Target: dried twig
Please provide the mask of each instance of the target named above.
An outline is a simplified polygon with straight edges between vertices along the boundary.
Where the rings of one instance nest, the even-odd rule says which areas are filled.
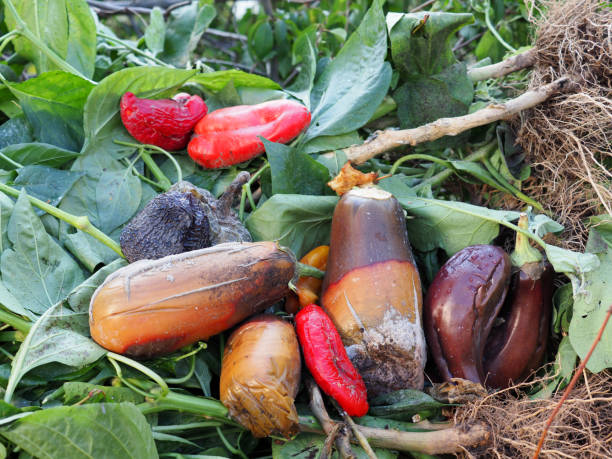
[[[528,91],[516,98],[499,105],[492,105],[467,115],[451,118],[442,118],[430,123],[413,129],[397,130],[386,130],[378,133],[376,137],[362,144],[346,148],[344,152],[352,163],[360,164],[382,153],[404,146],[413,146],[449,135],[454,136],[475,127],[485,125],[500,120],[509,118],[519,112],[537,105],[558,93],[569,90],[571,86],[569,77],[562,77],[551,83],[534,90]]]
[[[322,427],[327,436],[336,435],[335,443],[340,455],[343,459],[356,458],[350,446],[348,438],[348,433],[345,426],[338,427],[336,422],[331,419],[325,408],[322,396],[318,387],[312,378],[308,376],[306,379],[306,383],[310,396],[310,408]]]
[[[468,75],[472,81],[479,81],[491,78],[498,78],[519,70],[530,67],[534,65],[537,51],[535,47],[525,52],[516,55],[498,63],[486,66],[473,68],[468,71]]]
[[[570,382],[566,388],[561,399],[560,399],[548,420],[543,431],[534,454],[533,459],[538,459],[540,453],[550,427],[554,419],[577,382],[591,356],[602,337],[603,333],[612,314],[612,306],[611,304],[597,335],[594,340],[588,352],[576,370]]]

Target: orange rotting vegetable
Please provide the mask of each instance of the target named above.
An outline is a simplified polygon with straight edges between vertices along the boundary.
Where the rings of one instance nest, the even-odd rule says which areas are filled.
[[[298,417],[294,402],[299,386],[301,365],[299,347],[296,334],[292,325],[272,315],[263,315],[254,318],[241,326],[232,333],[225,347],[222,364],[220,383],[220,400],[228,408],[230,416],[252,432],[255,437],[264,437],[272,435],[280,435],[289,438],[298,432]]]
[[[322,279],[309,276],[301,276],[296,283],[296,293],[290,293],[287,297],[285,304],[285,309],[288,313],[293,314],[297,313],[300,309],[310,304],[317,302],[319,298],[322,284]],[[320,270],[325,271],[327,264],[327,260],[329,252],[329,246],[323,245],[315,248],[309,252],[300,259],[301,263],[314,267]]]

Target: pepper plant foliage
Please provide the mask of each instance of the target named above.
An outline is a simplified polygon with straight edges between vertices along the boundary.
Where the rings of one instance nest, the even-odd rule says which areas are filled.
[[[412,0],[376,1],[323,0],[310,5],[277,1],[272,11],[257,7],[238,14],[235,2],[195,1],[165,10],[155,7],[136,16],[89,5],[85,0],[2,1],[0,90],[0,320],[7,325],[1,331],[0,378],[4,402],[0,403],[0,451],[21,450],[34,457],[259,457],[314,457],[324,446],[324,436],[306,433],[289,442],[258,441],[225,417],[225,410],[216,399],[224,334],[172,356],[138,363],[108,353],[89,338],[88,309],[91,294],[106,276],[125,264],[115,249],[122,228],[151,198],[181,177],[218,195],[242,169],[258,174],[261,196],[255,207],[241,206],[240,213],[255,240],[277,240],[299,255],[329,240],[331,217],[337,198],[326,185],[347,160],[341,148],[360,143],[381,126],[414,127],[441,117],[462,115],[489,102],[502,102],[510,95],[497,83],[471,82],[467,68],[501,60],[508,44],[516,48],[529,44],[523,2],[436,0],[424,11],[409,13],[420,3]],[[518,214],[504,209],[497,198],[508,192],[521,199],[520,185],[530,175],[507,127],[500,126],[499,145],[495,130],[484,128],[417,147],[417,160],[393,166],[389,158],[369,160],[360,169],[394,175],[378,184],[395,195],[407,212],[407,224],[425,284],[448,256],[469,245],[496,241],[502,227],[513,229]],[[266,155],[224,170],[206,170],[194,164],[184,151],[168,155],[138,145],[121,124],[118,101],[127,90],[146,98],[169,98],[181,90],[203,96],[210,110],[292,96],[312,110],[311,126],[290,146],[265,141]],[[530,235],[541,243],[556,270],[572,280],[556,298],[554,334],[568,333],[555,359],[562,370],[554,384],[566,383],[577,354],[584,357],[612,298],[606,275],[612,268],[610,228],[599,224],[586,253],[570,252],[540,240],[548,232],[559,233],[563,228],[545,215],[531,215]],[[421,392],[403,391],[375,403],[371,415],[357,421],[368,426],[411,430],[412,415],[434,418],[440,415],[440,405]],[[610,330],[588,365],[595,372],[612,366]],[[462,183],[488,184],[490,208],[474,205]],[[313,421],[303,393],[297,399],[303,419]],[[485,15],[506,42],[501,44],[485,22]],[[398,457],[397,451],[376,450],[378,457]],[[448,177],[455,176],[454,187],[443,186]]]

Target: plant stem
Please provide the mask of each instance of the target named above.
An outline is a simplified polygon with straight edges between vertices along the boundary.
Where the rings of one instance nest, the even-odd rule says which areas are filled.
[[[244,213],[246,202],[245,203],[247,196],[252,210],[254,210],[256,207],[250,188],[251,186],[270,166],[267,161],[260,169],[253,174],[247,183],[243,185],[239,209],[239,217],[242,222],[244,218]]]
[[[453,168],[448,168],[416,185],[413,189],[417,190],[427,186],[431,186],[433,187],[441,184],[455,172]],[[476,150],[476,151],[464,158],[464,161],[475,162],[480,161],[488,156],[497,146],[497,141],[495,140]]]
[[[141,372],[147,376],[157,384],[160,388],[161,392],[160,397],[164,397],[168,394],[169,390],[168,386],[164,380],[156,373],[144,365],[129,358],[109,351],[107,354],[107,358],[112,361],[117,361],[125,364]]]
[[[398,159],[393,165],[389,173],[391,175],[395,174],[400,165],[407,161],[411,160],[420,159],[433,162],[442,165],[447,168],[453,168],[450,162],[437,157],[431,155],[421,154],[409,154]]]
[[[169,190],[168,189],[172,186],[171,182],[161,170],[149,153],[142,151],[140,155],[142,159],[158,182],[157,182],[164,192]]]
[[[173,391],[169,391],[165,396],[137,405],[140,410],[144,415],[148,414],[171,410],[183,411],[215,419],[227,424],[237,426],[237,424],[228,417],[228,409],[218,400],[177,393]]]
[[[319,269],[304,263],[298,262],[297,265],[298,277],[313,277],[318,279],[322,279],[326,272]]]
[[[115,252],[123,258],[125,258],[119,245],[112,239],[100,230],[91,224],[90,219],[86,216],[75,216],[30,195],[25,195],[29,198],[30,203],[42,210],[55,217],[88,234]],[[19,197],[20,191],[0,182],[0,191],[4,192],[9,195],[15,197]]]
[[[118,38],[114,37],[98,31],[97,34],[100,37],[105,39],[116,43],[128,49],[134,53],[139,55],[154,62],[159,65],[164,67],[173,68],[171,65],[157,58],[146,53],[146,52],[135,47]]]
[[[511,52],[515,53],[516,49],[514,48],[504,40],[494,26],[491,21],[490,14],[491,7],[489,2],[487,2],[487,6],[485,8],[485,22],[490,32],[491,32],[501,45]]]
[[[544,208],[539,203],[523,193],[517,188],[506,180],[493,166],[487,156],[481,160],[489,172],[495,179],[503,188],[503,190],[513,195],[527,204],[532,206],[542,212],[545,212]]]
[[[17,330],[23,333],[27,334],[32,326],[32,323],[23,319],[15,314],[0,308],[0,321],[10,325]]]

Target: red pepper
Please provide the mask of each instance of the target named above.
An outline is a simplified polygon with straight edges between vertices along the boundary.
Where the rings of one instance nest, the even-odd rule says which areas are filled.
[[[132,92],[127,92],[122,96],[120,104],[120,113],[123,124],[131,135],[137,140],[143,143],[155,145],[168,150],[179,150],[184,148],[187,144],[194,126],[200,119],[206,115],[208,109],[205,103],[199,96],[182,93],[177,94],[173,99],[165,99],[155,100],[138,98]]]
[[[311,115],[307,108],[299,103],[287,100],[275,100],[255,105],[234,106],[217,110],[200,120],[195,127],[195,135],[189,143],[188,152],[191,158],[196,162],[206,168],[217,168],[226,167],[244,162],[253,158],[264,152],[264,146],[259,136],[273,142],[285,143],[297,137],[310,123]]]
[[[306,365],[317,383],[323,391],[337,401],[340,406],[351,416],[362,416],[366,414],[369,408],[365,383],[351,362],[342,343],[340,336],[329,316],[319,306],[312,304],[305,307],[297,314],[295,319],[298,338],[302,348]]]

